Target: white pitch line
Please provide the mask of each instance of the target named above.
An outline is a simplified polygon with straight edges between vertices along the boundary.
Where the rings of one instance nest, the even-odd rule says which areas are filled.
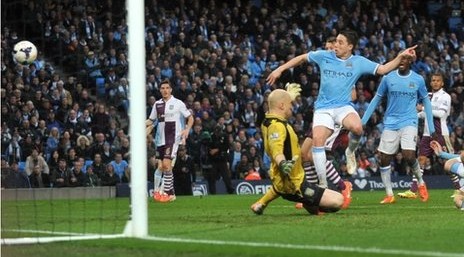
[[[227,245],[240,246],[278,248],[292,249],[315,250],[338,252],[351,252],[358,253],[381,254],[406,255],[407,256],[416,256],[445,257],[464,257],[464,253],[451,253],[441,252],[419,251],[406,250],[396,249],[368,248],[337,246],[309,245],[289,244],[258,242],[227,241],[217,240],[187,239],[183,238],[171,238],[150,236],[145,239],[156,241],[175,242],[199,244],[220,245]]]
[[[404,255],[408,256],[451,257],[464,257],[464,253],[454,253],[423,251],[419,251],[396,249],[387,249],[371,247],[372,248],[367,248],[340,246],[308,245],[258,242],[230,241],[180,238],[164,237],[149,236],[141,239],[156,241],[187,243],[215,245],[224,245],[272,248],[296,249],[309,250],[315,250],[337,252],[351,252],[358,253],[381,254]],[[104,239],[121,238],[125,237],[124,234],[107,235],[75,233],[69,232],[57,232],[42,230],[3,230],[6,231],[11,231],[33,233],[37,233],[63,235],[59,237],[46,237],[24,238],[14,238],[10,239],[4,238],[0,239],[2,244],[20,244],[43,243],[62,241],[94,239]]]

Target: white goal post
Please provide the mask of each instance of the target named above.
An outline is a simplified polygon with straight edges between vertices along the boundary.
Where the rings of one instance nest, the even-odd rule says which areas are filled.
[[[128,28],[128,50],[129,72],[130,97],[129,120],[130,135],[131,141],[130,145],[131,157],[130,163],[131,167],[131,183],[130,181],[131,193],[130,197],[131,205],[131,217],[124,232],[125,236],[136,237],[146,237],[148,233],[147,194],[147,157],[145,123],[146,117],[146,89],[145,52],[144,21],[145,15],[144,4],[144,0],[126,0],[126,4]]]

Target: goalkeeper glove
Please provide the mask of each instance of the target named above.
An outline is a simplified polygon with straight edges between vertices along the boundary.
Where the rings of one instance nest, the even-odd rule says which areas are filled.
[[[297,155],[292,158],[292,160],[282,160],[279,164],[278,166],[281,173],[288,175],[292,170],[296,162],[296,160],[300,157]]]
[[[286,90],[290,95],[293,102],[296,98],[296,97],[300,96],[300,92],[302,91],[301,86],[300,84],[296,83],[287,83],[285,87],[286,87]]]
[[[292,160],[282,160],[279,164],[279,170],[284,174],[288,175],[290,173],[294,166],[295,162]]]

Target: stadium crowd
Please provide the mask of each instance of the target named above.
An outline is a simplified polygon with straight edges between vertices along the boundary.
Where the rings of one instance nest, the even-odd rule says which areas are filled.
[[[267,178],[270,161],[263,151],[260,124],[268,108],[266,101],[269,92],[290,82],[301,83],[303,91],[294,103],[292,124],[302,140],[312,121],[313,104],[318,95],[319,73],[318,67],[310,63],[284,73],[278,83],[272,87],[265,83],[266,76],[280,64],[302,53],[322,48],[326,39],[344,29],[354,29],[360,37],[356,53],[379,63],[385,63],[403,49],[417,44],[417,58],[412,67],[428,81],[431,74],[441,72],[446,78],[445,90],[453,97],[449,122],[450,138],[456,152],[464,147],[464,31],[463,20],[464,4],[459,1],[430,1],[426,4],[416,1],[347,1],[323,0],[316,1],[264,0],[208,1],[198,0],[163,1],[146,1],[145,17],[147,117],[155,100],[160,98],[159,85],[162,80],[170,79],[174,96],[184,101],[195,117],[194,126],[187,142],[187,151],[196,168],[193,172],[201,174],[201,146],[207,132],[212,133],[219,128],[226,134],[230,142],[229,163],[232,179],[245,178],[256,170],[262,178]],[[113,185],[130,180],[130,143],[127,111],[130,106],[129,93],[135,86],[128,80],[127,39],[128,33],[124,2],[117,0],[93,1],[63,1],[45,0],[40,6],[35,0],[2,2],[1,141],[3,187],[44,187]],[[378,176],[376,150],[382,129],[383,110],[380,106],[372,116],[358,150],[358,176]],[[364,76],[355,84],[357,97],[353,104],[361,117],[374,94],[381,78],[377,76]],[[36,61],[28,66],[15,63],[10,53],[15,43],[24,39],[34,42],[40,52]],[[148,136],[148,177],[151,182],[157,164],[153,136]],[[347,176],[344,158],[344,147],[334,153],[334,163],[343,176]],[[443,174],[443,163],[437,157],[425,169],[425,175]],[[404,175],[409,172],[399,153],[393,162],[394,174]],[[192,179],[175,173],[175,178]]]

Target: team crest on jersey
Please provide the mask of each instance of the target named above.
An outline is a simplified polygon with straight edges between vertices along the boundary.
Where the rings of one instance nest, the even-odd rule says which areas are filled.
[[[169,110],[173,110],[174,109],[174,105],[169,105]]]
[[[275,132],[276,133],[272,133],[269,137],[271,140],[275,140],[279,138],[279,133]]]
[[[345,64],[345,67],[348,68],[353,68],[353,65],[351,61],[347,61]]]
[[[412,81],[409,85],[409,88],[415,88],[415,85]]]

